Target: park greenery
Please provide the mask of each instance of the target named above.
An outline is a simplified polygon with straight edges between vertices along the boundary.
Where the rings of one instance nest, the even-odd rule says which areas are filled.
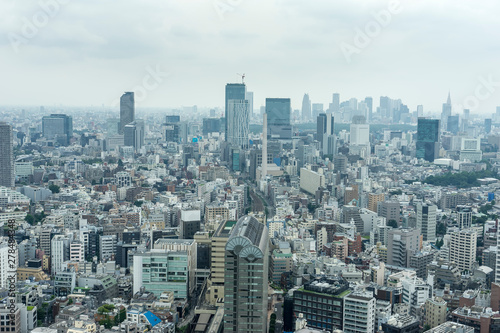
[[[478,179],[491,177],[494,178],[498,178],[498,175],[494,172],[490,170],[484,170],[477,172],[462,172],[456,173],[448,172],[444,174],[435,176],[430,176],[424,179],[423,183],[439,186],[454,186],[458,188],[467,188],[476,187],[480,186]]]

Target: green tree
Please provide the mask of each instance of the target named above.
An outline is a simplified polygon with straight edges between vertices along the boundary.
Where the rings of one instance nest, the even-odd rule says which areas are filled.
[[[51,186],[50,184],[49,189],[53,194],[61,192],[60,191],[60,187],[54,184],[52,185]]]
[[[425,324],[423,328],[424,332],[430,330],[431,328],[432,327],[428,324]]]
[[[392,219],[387,222],[387,226],[391,226],[393,228],[398,228],[398,224],[396,220]]]
[[[31,225],[33,225],[35,220],[36,219],[32,216],[34,215],[28,214],[27,214],[24,220]]]
[[[136,200],[134,203],[135,206],[140,207],[142,206],[143,202],[142,200]]]

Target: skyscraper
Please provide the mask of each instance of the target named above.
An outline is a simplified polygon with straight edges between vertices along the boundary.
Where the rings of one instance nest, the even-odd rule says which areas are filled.
[[[225,136],[226,142],[228,139],[228,128],[229,124],[228,124],[229,100],[246,100],[246,86],[244,83],[238,84],[240,83],[227,83],[225,89]]]
[[[438,155],[439,149],[439,130],[440,122],[438,119],[434,119],[418,118],[417,132],[416,153],[416,157],[420,159],[421,158],[427,161],[433,162]]]
[[[330,103],[329,108],[329,112],[331,113],[338,112],[340,108],[340,95],[337,93],[333,93],[332,96],[332,103]]]
[[[4,122],[0,122],[0,186],[10,187],[14,186],[14,171],[13,148],[13,141],[12,126]]]
[[[253,116],[253,105],[254,93],[249,91],[247,91],[246,94],[246,98],[245,98],[248,102],[248,107],[250,120]]]
[[[249,104],[247,100],[238,100],[232,99],[228,101],[227,112],[226,125],[227,123],[226,141],[230,143],[233,147],[248,148],[249,142],[249,129],[250,115]]]
[[[447,128],[448,117],[451,116],[452,109],[450,93],[448,95],[447,102],[442,104],[442,111],[441,118],[442,124],[441,124],[444,129],[448,129]]]
[[[266,111],[268,123],[268,138],[283,139],[291,139],[292,135],[291,120],[291,103],[289,98],[266,98]]]
[[[447,131],[452,133],[453,134],[457,134],[459,130],[459,115],[455,115],[453,116],[448,116],[447,121]]]
[[[302,120],[306,122],[307,121],[311,118],[311,102],[308,94],[306,93],[303,98],[302,105]]]
[[[224,306],[224,332],[253,332],[258,333],[267,332],[268,276],[268,245],[269,239],[267,227],[252,216],[243,216],[238,221],[232,231],[225,248],[225,263],[224,286],[225,291]]]
[[[120,119],[119,134],[123,134],[125,126],[130,123],[134,121],[135,117],[135,109],[134,92],[125,92],[120,99]]]
[[[144,126],[144,120],[137,120],[127,124],[124,128],[124,145],[134,147],[134,151],[139,151],[144,145],[144,135],[145,131]]]
[[[365,146],[370,144],[370,138],[369,134],[370,132],[370,128],[369,124],[366,124],[366,120],[364,116],[355,116],[352,118],[352,122],[350,126],[350,144],[353,145],[365,145]]]
[[[371,97],[366,97],[364,101],[368,108],[368,115],[367,119],[369,123],[372,119],[373,111],[373,98]]]
[[[491,133],[492,121],[492,119],[490,118],[486,118],[484,122],[485,132],[487,134]]]
[[[53,140],[57,142],[61,145],[69,145],[71,138],[73,134],[73,126],[72,117],[64,114],[52,114],[49,116],[44,116],[42,119],[42,129],[43,137],[49,140]]]
[[[437,206],[433,205],[429,205],[421,203],[417,203],[416,207],[417,223],[417,229],[419,229],[423,237],[423,241],[430,241],[432,242],[436,240],[436,225],[437,221],[436,216]]]
[[[317,139],[320,143],[320,146],[323,150],[323,152],[328,151],[328,145],[329,143],[328,138],[334,134],[334,118],[331,113],[325,114],[327,113],[320,113],[317,118]]]

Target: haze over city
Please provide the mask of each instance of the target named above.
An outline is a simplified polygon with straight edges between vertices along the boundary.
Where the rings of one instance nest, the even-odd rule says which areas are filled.
[[[246,82],[255,94],[255,106],[264,105],[265,98],[271,96],[292,98],[292,108],[299,108],[303,93],[309,93],[313,102],[328,103],[332,92],[338,92],[344,97],[385,96],[402,99],[413,110],[421,103],[427,111],[438,112],[449,90],[455,103],[462,103],[481,84],[480,77],[500,83],[497,60],[500,24],[497,17],[500,7],[499,1],[399,1],[394,5],[397,9],[378,31],[372,24],[377,14],[393,5],[386,1],[316,1],[312,4],[304,1],[234,1],[224,0],[202,1],[121,1],[119,6],[113,1],[64,1],[47,21],[33,19],[44,9],[38,3],[11,0],[0,3],[1,21],[0,32],[4,37],[0,43],[2,105],[23,105],[112,106],[122,91],[128,91],[141,84],[150,67],[169,74],[138,103],[138,107],[176,107],[195,104],[201,107],[221,107],[224,99],[223,85],[227,82],[241,82],[236,73],[246,73]],[[367,27],[376,33],[347,61],[341,43],[353,45],[359,29],[364,32]],[[475,112],[492,113],[500,97],[500,86],[496,83],[491,97],[481,101]],[[36,23],[36,33],[23,34],[25,26]]]

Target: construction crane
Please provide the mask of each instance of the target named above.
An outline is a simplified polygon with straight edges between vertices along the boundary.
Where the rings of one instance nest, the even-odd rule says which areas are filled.
[[[242,81],[243,85],[244,83],[245,74],[241,74],[237,73],[237,75],[241,77]]]

